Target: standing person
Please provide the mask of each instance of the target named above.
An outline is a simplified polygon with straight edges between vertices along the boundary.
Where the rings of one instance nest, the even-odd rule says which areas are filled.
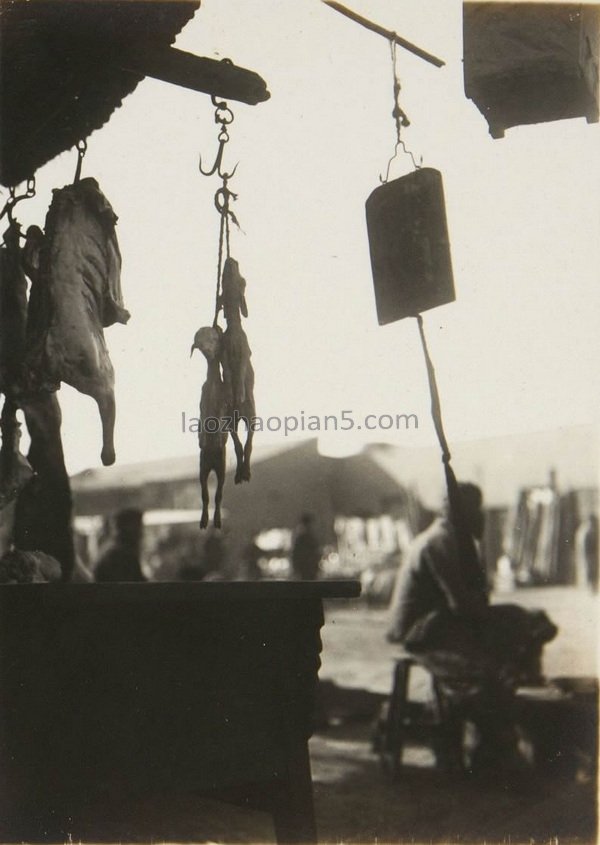
[[[299,580],[316,580],[319,575],[319,565],[321,557],[321,548],[314,531],[314,518],[312,514],[304,513],[300,519],[300,523],[295,535],[292,550],[291,560],[294,577]]]
[[[593,591],[598,591],[598,563],[599,557],[598,518],[596,514],[592,513],[578,527],[575,536],[577,576],[577,585],[587,587]]]
[[[142,582],[147,580],[141,569],[140,558],[143,527],[143,513],[139,510],[131,508],[123,510],[116,514],[114,522],[114,537],[99,558],[94,571],[95,580],[101,582]]]
[[[263,575],[259,562],[263,556],[263,552],[252,538],[244,548],[242,555],[241,575],[243,580],[252,581],[257,581],[262,579]]]

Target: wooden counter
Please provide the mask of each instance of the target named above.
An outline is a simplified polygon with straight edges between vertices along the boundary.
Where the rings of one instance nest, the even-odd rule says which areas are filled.
[[[361,587],[354,581],[315,582],[238,582],[125,584],[13,585],[0,587],[0,818],[0,841],[65,841],[69,834],[78,841],[77,824],[87,805],[115,793],[127,798],[187,790],[240,798],[273,814],[278,842],[314,842],[316,837],[307,742],[310,736],[321,645],[319,631],[323,622],[322,599],[358,597]]]

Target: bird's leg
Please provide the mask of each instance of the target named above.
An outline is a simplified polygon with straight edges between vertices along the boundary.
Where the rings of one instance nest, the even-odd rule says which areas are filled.
[[[217,478],[217,486],[215,494],[215,506],[213,524],[215,528],[221,528],[221,512],[220,508],[222,499],[226,468],[226,458],[225,447],[223,447],[216,470]]]
[[[199,478],[201,487],[202,503],[202,513],[200,523],[200,528],[205,529],[208,525],[208,507],[209,503],[208,476],[210,471],[203,451],[201,451],[200,460],[200,469]]]

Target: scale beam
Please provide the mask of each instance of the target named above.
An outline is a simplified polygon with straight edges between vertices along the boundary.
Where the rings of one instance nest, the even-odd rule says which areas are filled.
[[[322,0],[326,5],[369,30],[379,34],[422,59],[438,67],[443,67],[445,62],[432,54],[427,52],[391,31],[361,16],[334,0]]]

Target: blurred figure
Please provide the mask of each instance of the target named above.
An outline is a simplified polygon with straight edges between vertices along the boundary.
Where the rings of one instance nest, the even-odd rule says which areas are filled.
[[[209,575],[212,580],[224,577],[224,567],[226,555],[226,548],[222,537],[222,533],[211,526],[208,531],[203,550],[203,567],[207,578]]]
[[[132,508],[123,510],[116,514],[114,521],[114,537],[99,558],[94,572],[95,580],[101,582],[141,582],[147,580],[142,572],[140,563],[141,543],[143,528],[143,512]]]
[[[466,578],[459,555],[456,533],[449,514],[449,505],[446,501],[442,514],[435,519],[428,528],[416,537],[411,546],[407,559],[399,567],[391,603],[391,624],[387,637],[391,642],[404,642],[414,625],[434,611],[450,611],[459,616],[481,615],[487,607],[487,593],[484,567],[480,564],[479,578]],[[466,528],[477,541],[481,539],[484,527],[483,500],[481,491],[475,484],[461,483],[459,490]]]
[[[257,581],[262,579],[263,574],[259,564],[259,559],[263,556],[263,552],[257,544],[252,539],[245,547],[242,553],[241,580]]]
[[[321,555],[321,548],[314,532],[314,518],[312,514],[304,513],[300,519],[300,523],[294,538],[291,557],[292,569],[294,577],[299,580],[314,580],[318,578]]]
[[[9,584],[40,583],[61,581],[62,573],[60,563],[54,558],[44,552],[36,551],[23,551],[14,549],[4,554],[0,559],[0,584]]]
[[[179,562],[178,575],[179,579],[185,581],[198,581],[203,580],[207,572],[203,565],[201,552],[196,543],[196,542],[189,540],[180,547],[179,554],[180,564]]]
[[[541,682],[541,652],[544,644],[556,636],[557,630],[543,611],[527,611],[516,605],[489,605],[484,566],[468,570],[460,556],[460,546],[447,502],[443,514],[413,541],[408,557],[400,566],[391,603],[391,625],[387,635],[388,641],[401,643],[436,679],[447,710],[447,731],[438,752],[441,765],[458,769],[462,764],[462,728],[465,717],[476,726],[480,738],[469,760],[469,768],[497,773],[498,767],[519,765],[513,707],[515,690],[519,684]],[[484,524],[482,492],[475,484],[458,485],[464,526],[474,539],[481,540]]]
[[[576,557],[576,571],[577,587],[587,587],[595,592],[598,588],[598,560],[599,556],[598,539],[598,518],[596,514],[591,514],[578,526],[575,537]]]

